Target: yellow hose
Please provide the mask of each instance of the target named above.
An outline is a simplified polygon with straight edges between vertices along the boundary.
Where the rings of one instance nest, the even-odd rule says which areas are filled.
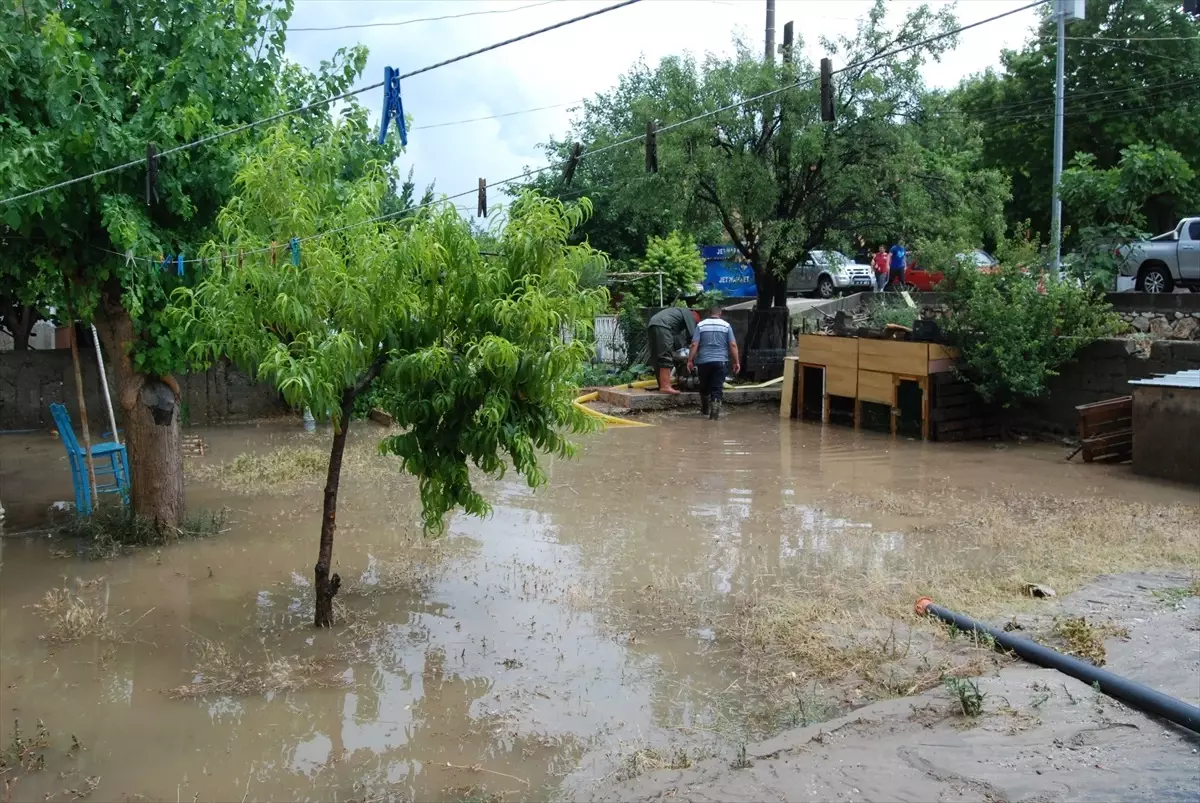
[[[576,398],[572,404],[587,415],[598,419],[608,426],[649,427],[654,425],[621,418],[605,414],[586,406],[587,402],[594,401],[599,397],[598,392],[592,392]]]

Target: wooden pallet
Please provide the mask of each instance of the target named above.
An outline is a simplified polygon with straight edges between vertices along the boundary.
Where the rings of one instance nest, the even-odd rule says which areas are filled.
[[[1133,441],[1132,420],[1132,395],[1105,401],[1077,406],[1079,414],[1079,435],[1081,442],[1081,450],[1084,461],[1123,462],[1132,458]]]

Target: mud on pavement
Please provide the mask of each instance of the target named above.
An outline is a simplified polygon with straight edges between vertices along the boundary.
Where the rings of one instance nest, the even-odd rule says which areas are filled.
[[[592,789],[591,801],[851,801],[1108,801],[1123,800],[1200,801],[1200,736],[1138,712],[1057,671],[1018,662],[978,681],[984,697],[982,714],[967,718],[945,688],[869,705],[841,718],[784,733],[734,754],[707,759],[687,769],[646,772],[631,780]],[[1057,615],[1115,622],[1128,630],[1128,637],[1108,639],[1106,643],[1109,670],[1193,704],[1200,702],[1200,598],[1180,593],[1196,580],[1189,575],[1131,574],[1103,577],[1036,616],[1016,617],[1024,629],[1035,630]]]

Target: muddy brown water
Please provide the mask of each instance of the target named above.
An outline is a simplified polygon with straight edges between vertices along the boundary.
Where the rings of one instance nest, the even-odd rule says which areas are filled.
[[[450,523],[446,557],[410,571],[413,581],[389,593],[345,599],[350,612],[371,625],[357,641],[343,628],[318,633],[309,628],[311,567],[317,548],[320,480],[251,496],[190,482],[189,506],[232,509],[229,533],[100,563],[52,555],[62,544],[12,530],[43,523],[50,503],[71,497],[68,470],[58,442],[45,435],[0,436],[0,496],[8,512],[8,536],[0,539],[0,747],[10,744],[16,720],[27,735],[42,721],[51,736],[45,771],[22,774],[7,792],[13,800],[41,800],[95,780],[94,800],[300,800],[467,799],[487,791],[521,799],[563,796],[615,773],[630,750],[647,744],[663,751],[713,744],[722,723],[740,715],[736,673],[704,628],[672,634],[612,626],[594,602],[620,587],[618,621],[637,622],[638,590],[654,585],[720,595],[746,586],[756,572],[807,573],[886,565],[890,554],[940,545],[905,540],[916,521],[867,508],[854,520],[828,512],[835,500],[870,486],[906,496],[949,485],[962,495],[1003,486],[1064,496],[1196,503],[1195,490],[1143,481],[1124,468],[1066,464],[1059,446],[937,445],[780,420],[772,411],[737,410],[715,425],[683,413],[659,416],[653,429],[613,430],[587,437],[576,460],[550,463],[550,486],[533,492],[514,476],[484,485],[495,514],[485,521],[457,515]],[[369,581],[418,539],[413,481],[388,472],[344,479],[334,562],[344,579]],[[327,687],[177,700],[163,691],[197,679],[196,645],[202,637],[259,664],[281,656],[339,655]],[[121,643],[48,644],[45,619],[33,608],[50,588],[99,580],[92,589],[112,620],[125,626]],[[291,423],[202,430],[210,464],[280,445],[325,444],[329,433],[307,436]],[[363,444],[379,432],[361,426],[354,436]],[[84,748],[68,756],[72,735]]]

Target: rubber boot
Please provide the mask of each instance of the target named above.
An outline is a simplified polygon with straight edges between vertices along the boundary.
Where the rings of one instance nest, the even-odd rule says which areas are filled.
[[[709,416],[710,420],[718,420],[721,414],[722,402],[721,398],[713,398],[710,403],[710,409]]]
[[[657,373],[658,383],[658,391],[663,393],[672,394],[679,394],[679,391],[672,387],[671,382],[671,368],[668,367],[664,368],[659,368]]]
[[[700,413],[702,416],[706,416],[710,414],[710,400],[708,394],[702,393],[700,397]]]

